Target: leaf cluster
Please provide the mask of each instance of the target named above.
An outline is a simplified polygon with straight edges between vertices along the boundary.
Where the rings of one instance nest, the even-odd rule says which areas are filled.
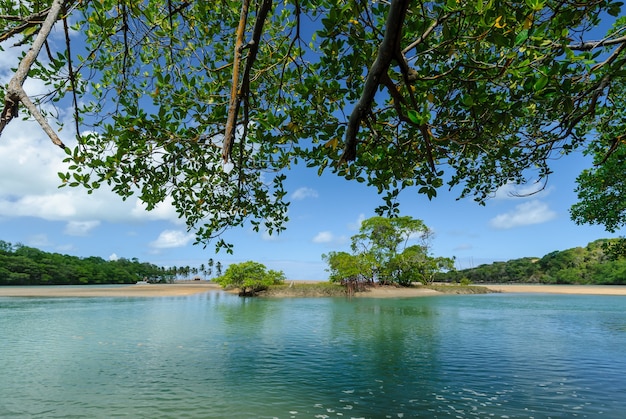
[[[259,232],[280,233],[288,220],[284,172],[299,163],[374,187],[384,197],[378,215],[399,215],[398,193],[407,188],[433,199],[441,187],[460,188],[459,197],[471,197],[483,204],[500,185],[548,179],[552,159],[582,149],[598,156],[599,169],[581,175],[579,194],[583,207],[572,209],[576,222],[599,222],[611,230],[624,224],[624,205],[616,204],[607,217],[600,217],[595,193],[613,175],[620,179],[618,153],[613,160],[606,158],[622,149],[626,30],[622,2],[605,0],[574,1],[552,0],[458,0],[373,2],[356,0],[241,1],[227,0],[218,2],[101,0],[94,2],[67,2],[61,18],[85,43],[76,49],[69,34],[61,44],[47,42],[46,55],[32,67],[28,76],[48,84],[52,92],[39,100],[40,107],[51,101],[71,101],[78,143],[67,155],[68,170],[59,174],[63,185],[85,187],[89,193],[105,184],[124,199],[136,194],[149,208],[172,204],[203,245],[216,238],[218,248],[233,249],[220,235],[228,228],[249,225]],[[17,39],[27,45],[52,0],[40,2],[0,2],[0,39]]]
[[[413,283],[418,282],[425,284],[432,283],[435,273],[444,270],[454,270],[454,260],[449,258],[435,257],[430,254],[432,232],[424,225],[422,221],[411,217],[397,217],[393,218],[379,217],[373,217],[363,221],[358,234],[352,236],[352,253],[342,252],[331,252],[322,256],[329,265],[329,281],[343,283],[347,285],[359,284],[379,284],[409,286]]]
[[[227,287],[238,288],[240,296],[252,296],[272,285],[279,285],[283,283],[285,279],[285,275],[282,271],[268,270],[262,263],[251,261],[234,264],[229,265],[223,275],[214,279],[215,282],[225,288]]]

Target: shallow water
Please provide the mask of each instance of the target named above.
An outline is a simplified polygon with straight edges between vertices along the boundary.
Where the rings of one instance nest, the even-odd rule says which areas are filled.
[[[0,298],[0,417],[259,418],[348,418],[473,417],[544,418],[594,417],[621,418],[626,411],[626,300],[625,296],[503,295],[440,296],[406,299],[245,299],[218,292],[184,297],[148,298]]]

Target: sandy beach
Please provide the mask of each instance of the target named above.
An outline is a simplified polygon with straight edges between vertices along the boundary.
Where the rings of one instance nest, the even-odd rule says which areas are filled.
[[[502,293],[538,293],[561,294],[598,295],[626,295],[626,286],[590,285],[554,285],[532,284],[476,284],[476,286],[483,287],[493,292]],[[418,286],[412,288],[390,287],[378,287],[369,289],[367,292],[354,294],[356,297],[389,298],[415,297],[441,294],[440,292],[427,288]],[[310,283],[323,282],[325,281],[293,281],[296,283]],[[454,284],[449,287],[453,288]],[[448,294],[455,294],[451,292]]]
[[[116,287],[96,286],[34,286],[28,287],[14,286],[6,286],[0,287],[0,297],[153,297],[176,296],[184,296],[201,293],[218,291],[222,288],[216,284],[199,282],[199,283],[167,284],[136,284]]]
[[[113,287],[101,286],[43,286],[21,287],[6,286],[0,287],[0,297],[151,297],[184,296],[208,292],[220,291],[221,287],[217,284],[202,282],[187,282],[189,283],[165,284],[141,284]],[[561,294],[597,295],[626,295],[626,286],[570,285],[510,284],[492,284],[484,286],[493,292],[510,293],[538,293]],[[407,298],[440,294],[439,292],[431,289],[419,287],[409,288],[383,287],[377,287],[362,293],[357,293],[355,297],[366,298]],[[319,281],[305,281],[310,283]]]
[[[493,291],[508,293],[539,293],[562,294],[597,295],[626,295],[626,286],[596,285],[554,285],[532,284],[490,284],[484,286]]]

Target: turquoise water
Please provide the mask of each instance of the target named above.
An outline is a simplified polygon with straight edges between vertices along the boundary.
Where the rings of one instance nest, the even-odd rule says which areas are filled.
[[[218,292],[184,297],[148,298],[0,298],[0,418],[104,418],[117,417],[140,418],[452,418],[477,417],[515,418],[626,417],[626,297],[601,296],[511,295],[440,296],[408,299],[245,299]]]

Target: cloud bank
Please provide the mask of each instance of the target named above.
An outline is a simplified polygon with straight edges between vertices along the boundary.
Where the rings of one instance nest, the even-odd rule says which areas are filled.
[[[547,204],[537,200],[533,200],[516,206],[512,211],[499,215],[491,219],[490,222],[491,227],[498,229],[508,229],[530,225],[545,223],[555,218],[556,216],[556,212],[552,211]]]

